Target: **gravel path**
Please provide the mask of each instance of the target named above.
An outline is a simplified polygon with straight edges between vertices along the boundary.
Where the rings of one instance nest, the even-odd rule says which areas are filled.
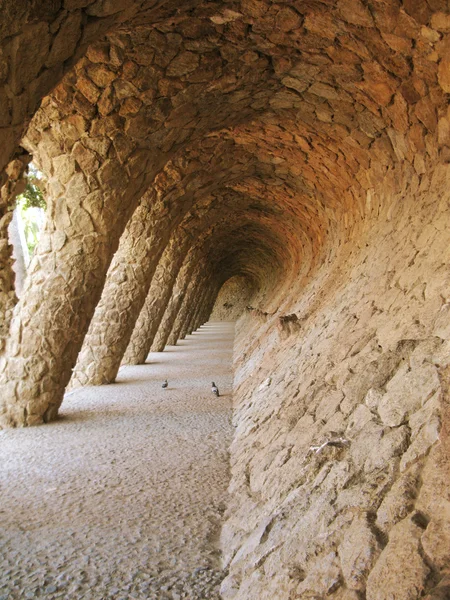
[[[208,323],[177,346],[148,357],[151,364],[121,369],[117,384],[78,390],[69,395],[62,406],[60,421],[40,427],[0,432],[0,599],[39,598],[90,599],[178,599],[201,600],[219,598],[218,588],[222,577],[216,544],[225,503],[229,475],[227,450],[231,442],[231,366],[234,323]],[[218,384],[223,395],[218,400],[209,392],[212,379]],[[167,376],[170,388],[162,391],[160,382]]]

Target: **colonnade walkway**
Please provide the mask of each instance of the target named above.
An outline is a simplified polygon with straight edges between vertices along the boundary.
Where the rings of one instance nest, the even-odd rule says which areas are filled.
[[[0,599],[11,600],[22,598],[107,599],[216,599],[222,577],[217,542],[229,478],[228,451],[232,436],[231,411],[233,323],[208,323],[186,339],[158,354],[150,354],[146,365],[122,368],[116,384],[77,390],[66,397],[59,420],[44,426],[0,432]],[[213,379],[223,395],[217,399],[210,390]],[[161,384],[167,377],[169,388],[163,391]]]

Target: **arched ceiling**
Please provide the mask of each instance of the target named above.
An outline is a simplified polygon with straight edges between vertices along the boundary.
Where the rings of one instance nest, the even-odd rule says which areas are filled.
[[[74,56],[66,59],[67,76],[44,101],[30,127],[25,141],[52,180],[61,178],[61,155],[70,155],[84,175],[99,178],[91,164],[97,157],[126,164],[140,163],[140,171],[148,172],[150,162],[159,173],[145,182],[168,211],[179,211],[179,220],[199,208],[217,210],[214,235],[218,240],[212,261],[229,276],[246,270],[256,278],[274,262],[292,276],[307,272],[320,262],[325,248],[335,244],[348,228],[362,219],[367,191],[397,162],[410,161],[426,146],[446,105],[445,75],[441,69],[445,40],[432,13],[440,8],[440,0],[417,2],[394,0],[314,0],[290,3],[253,0],[230,2],[124,2],[84,0],[64,3],[68,11],[80,10],[86,22],[83,40],[88,49],[76,63]]]

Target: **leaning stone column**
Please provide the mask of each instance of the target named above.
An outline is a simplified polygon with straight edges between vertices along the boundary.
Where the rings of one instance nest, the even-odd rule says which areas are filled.
[[[192,284],[186,294],[183,304],[176,322],[173,329],[175,335],[177,335],[177,339],[184,339],[187,335],[189,326],[198,307],[198,303],[196,299],[203,288],[206,278],[204,272],[200,272],[198,277],[193,280]]]
[[[97,307],[71,379],[71,388],[87,385],[98,385],[113,382],[115,379],[138,317],[146,298],[154,274],[171,232],[174,221],[174,215],[170,215],[153,192],[148,192],[130,220],[120,242],[119,248],[110,267],[101,299]]]
[[[200,272],[197,272],[195,276],[186,288],[182,301],[180,302],[180,306],[175,317],[171,332],[168,341],[168,345],[175,345],[180,338],[180,333],[182,328],[185,324],[192,307],[191,304],[194,292],[202,276]]]
[[[185,230],[180,227],[172,237],[163,254],[153,277],[149,291],[143,307],[141,311],[122,362],[125,365],[144,364],[170,300],[177,277],[186,255],[186,251],[192,240]]]
[[[14,262],[13,253],[13,247],[9,242],[8,228],[13,218],[13,213],[16,196],[25,189],[26,181],[23,176],[32,157],[24,150],[22,155],[10,162],[6,169],[7,178],[6,182],[0,189],[0,353],[4,348],[14,307],[17,302],[17,297],[15,289],[15,273],[13,267]]]
[[[64,165],[63,173],[55,169],[55,175],[49,181],[49,198],[46,224],[30,267],[22,298],[16,307],[6,348],[6,355],[0,364],[0,385],[2,392],[0,411],[0,426],[21,426],[47,422],[55,418],[79,351],[103,287],[107,270],[129,216],[148,183],[145,177],[154,178],[156,168],[148,164],[148,152],[136,153],[136,160],[124,166],[115,158],[100,159],[100,155],[95,154],[96,168],[88,173],[79,170],[74,158],[67,155],[60,156],[59,166]],[[73,149],[77,152],[77,160],[84,153],[95,155],[80,144]],[[89,141],[91,145],[96,141],[92,135]]]
[[[207,287],[203,284],[202,288],[198,290],[194,303],[193,310],[190,317],[187,332],[188,335],[190,335],[197,330],[200,324],[200,316],[203,312],[205,307],[205,303],[209,295],[210,291]]]
[[[197,264],[196,259],[199,253],[195,251],[189,254],[177,278],[177,281],[174,287],[173,292],[162,321],[150,351],[155,352],[162,352],[167,344],[176,319],[186,295],[187,291],[192,283],[199,275],[201,271],[201,264]]]
[[[210,289],[207,292],[203,301],[196,321],[194,324],[194,331],[198,329],[202,325],[208,321],[210,316],[216,299],[219,291],[217,285],[212,285]]]

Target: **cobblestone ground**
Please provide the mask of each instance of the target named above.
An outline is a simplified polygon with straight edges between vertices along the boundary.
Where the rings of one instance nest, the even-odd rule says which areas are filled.
[[[66,397],[59,421],[39,427],[0,432],[0,599],[45,598],[90,599],[217,599],[220,580],[224,577],[216,544],[225,505],[228,480],[228,450],[231,440],[231,365],[234,323],[208,323],[177,346],[147,358],[150,364],[122,369],[116,384],[77,390]],[[218,384],[223,395],[218,399],[209,392],[212,379]],[[168,390],[160,389],[165,377],[170,381]]]

